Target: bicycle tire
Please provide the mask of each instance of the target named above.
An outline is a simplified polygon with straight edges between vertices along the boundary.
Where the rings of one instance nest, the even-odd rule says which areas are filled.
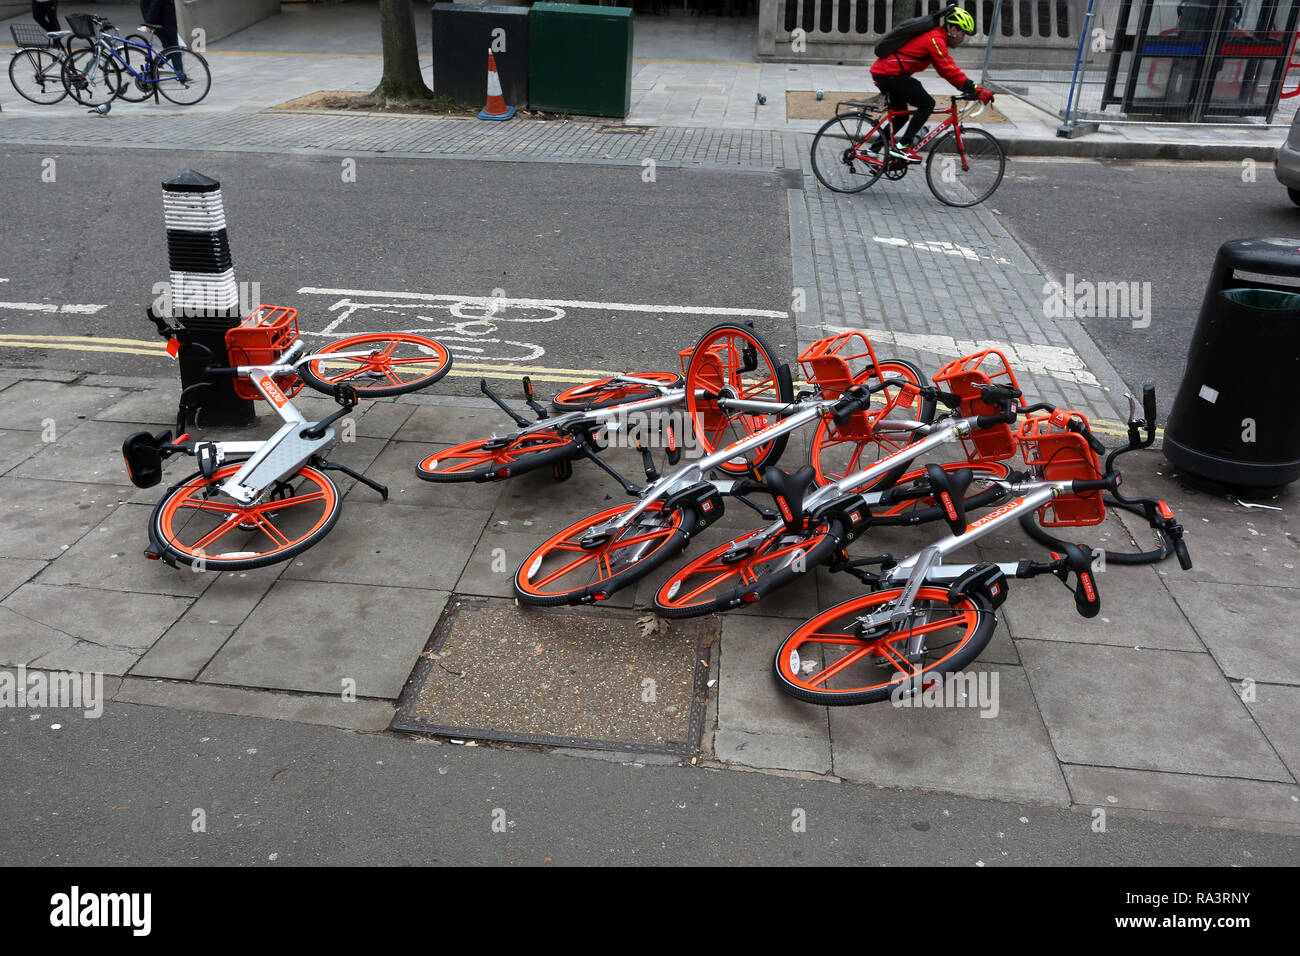
[[[960,670],[975,659],[991,639],[997,623],[996,616],[984,597],[967,594],[950,607],[947,588],[923,586],[918,593],[914,607],[923,606],[932,614],[952,611],[953,644],[934,660],[905,672],[900,665],[906,659],[894,645],[906,643],[914,633],[911,627],[874,640],[859,638],[854,631],[857,618],[864,612],[901,597],[904,588],[895,588],[869,593],[826,610],[801,625],[782,642],[773,660],[773,673],[781,690],[802,701],[827,706],[857,705],[888,700],[894,692],[908,689],[919,690],[926,677]],[[801,648],[810,646],[825,651],[843,648],[843,656],[803,676]],[[894,674],[881,681],[875,659],[882,659],[893,665]],[[927,621],[926,634],[936,634],[944,629]],[[842,678],[847,687],[827,689],[826,684]],[[844,622],[843,633],[833,633]],[[864,666],[853,670],[860,661]]]
[[[561,392],[552,399],[551,405],[559,412],[596,410],[656,397],[661,393],[653,387],[634,383],[619,383],[619,375],[609,378],[586,383]],[[677,388],[682,386],[684,377],[675,373],[649,372],[633,372],[628,376],[660,382],[667,388]]]
[[[199,564],[205,569],[232,571],[256,569],[290,559],[318,543],[335,525],[341,511],[341,496],[333,482],[319,469],[304,464],[285,484],[301,477],[315,488],[305,495],[244,506],[226,499],[214,503],[212,498],[217,484],[234,475],[244,465],[242,461],[219,467],[209,481],[199,471],[170,488],[154,508],[149,525],[150,541],[174,560],[192,566]],[[238,531],[257,532],[277,545],[269,551],[232,551],[209,554],[206,546]],[[316,494],[322,503],[319,517],[313,513],[318,509],[308,509],[300,519],[309,525],[307,531],[291,539],[266,517],[269,512],[278,515],[287,508],[314,504]],[[176,515],[186,508],[210,517],[196,528],[189,527],[193,516],[185,521],[183,529],[176,525]],[[220,522],[211,515],[227,515]],[[254,543],[254,539],[243,541],[245,545]],[[277,533],[285,543],[277,542]]]
[[[664,562],[682,551],[695,529],[697,520],[693,510],[677,506],[664,520],[662,502],[656,501],[634,522],[596,549],[584,549],[577,542],[592,529],[635,507],[636,503],[630,503],[587,517],[554,535],[530,554],[517,570],[514,579],[514,592],[520,603],[541,606],[588,603],[606,599],[616,591],[643,578]],[[563,565],[539,581],[537,577],[546,560],[560,552],[589,554],[591,558]],[[584,580],[585,575],[579,574],[562,590],[543,590],[563,572],[566,576],[586,566],[593,559],[601,576]],[[643,539],[652,534],[660,539],[653,549],[636,556],[618,559],[618,570],[610,554],[639,544],[638,533]]]
[[[835,116],[826,122],[814,136],[810,152],[811,165],[816,179],[825,187],[835,192],[850,194],[860,192],[874,184],[884,171],[884,164],[862,159],[856,155],[858,145],[875,128],[876,120],[865,112],[855,112]],[[860,177],[860,182],[851,177]],[[854,124],[852,131],[848,123]]]
[[[886,502],[872,508],[872,523],[882,526],[909,526],[943,520],[946,516],[945,511],[935,499],[924,494],[930,489],[926,469],[922,468],[906,473],[881,493],[887,496]],[[1012,472],[1004,463],[995,461],[977,462],[958,461],[939,464],[943,470],[949,472],[969,468],[979,475],[1007,480]],[[966,495],[963,500],[965,513],[969,514],[1002,501],[1007,493],[998,485],[989,485]]]
[[[576,438],[568,432],[548,430],[517,437],[504,447],[492,448],[497,439],[482,439],[464,443],[434,453],[417,464],[416,473],[422,480],[438,483],[484,482],[514,477],[547,466],[574,459],[580,455]]]
[[[69,93],[63,81],[63,58],[49,50],[30,48],[17,50],[11,57],[8,70],[10,81],[16,92],[25,99],[39,105],[52,105],[62,101]]]
[[[792,533],[785,529],[759,545],[753,554],[731,564],[723,564],[720,559],[728,550],[754,536],[758,531],[739,536],[700,556],[680,568],[657,589],[654,599],[655,611],[663,617],[682,618],[729,610],[738,606],[752,604],[827,561],[838,548],[843,531],[835,521],[817,528]],[[691,579],[711,575],[711,579],[700,584]],[[681,591],[693,585],[693,590]]]
[[[775,352],[763,337],[748,325],[721,323],[705,333],[692,351],[686,374],[686,405],[695,440],[708,456],[742,438],[756,433],[768,426],[768,416],[745,413],[728,414],[719,407],[716,401],[697,397],[695,392],[702,389],[712,393],[728,387],[743,398],[792,404],[794,399],[788,371],[783,375],[774,357]],[[778,462],[786,446],[789,435],[782,435],[716,467],[728,475],[738,475]],[[752,348],[755,368],[746,369]]]
[[[122,84],[119,88],[118,98],[128,102],[143,102],[153,96],[156,85],[152,80],[153,55],[147,53],[140,47],[132,43],[123,42],[114,44],[114,48],[118,54],[126,63],[129,69],[123,70]],[[137,79],[132,70],[142,78]]]
[[[338,340],[312,354],[319,355],[341,352],[368,350],[370,354],[367,358],[314,359],[299,366],[297,372],[311,388],[332,395],[335,385],[346,384],[355,388],[359,397],[384,397],[412,392],[437,382],[449,372],[453,363],[452,355],[446,347],[431,339],[407,333],[374,333],[352,336]],[[423,374],[408,381],[399,380],[396,369],[408,367]],[[384,378],[388,384],[373,385],[358,384],[357,379],[364,378]],[[336,363],[343,371],[332,376],[327,372],[326,367]],[[395,357],[399,349],[418,354]]]
[[[205,98],[211,87],[211,74],[206,59],[192,50],[179,47],[171,47],[163,50],[155,56],[153,69],[156,76],[156,86],[161,95],[170,101],[179,105],[195,105]]]
[[[842,431],[832,418],[823,418],[815,429],[811,446],[810,461],[815,470],[815,480],[819,486],[831,483],[854,471],[858,471],[916,441],[915,433],[908,434],[905,440],[895,440],[891,437],[873,431],[869,439],[858,440],[851,431]],[[881,379],[895,377],[903,378],[920,387],[924,380],[920,369],[912,363],[903,360],[891,359],[877,363]],[[888,417],[897,407],[898,389],[889,386],[878,393],[885,397],[886,405],[873,421]],[[847,452],[847,459],[839,460],[838,452]]]
[[[71,97],[81,105],[94,108],[112,102],[119,94],[121,86],[121,69],[111,57],[101,54],[97,47],[87,47],[73,52],[64,62],[62,77],[66,88]]]
[[[926,164],[926,180],[931,191],[940,202],[953,207],[966,208],[981,203],[990,197],[1000,184],[1005,172],[1006,160],[1005,151],[995,136],[981,129],[962,127],[962,151],[958,150],[955,130],[944,135],[930,149]]]

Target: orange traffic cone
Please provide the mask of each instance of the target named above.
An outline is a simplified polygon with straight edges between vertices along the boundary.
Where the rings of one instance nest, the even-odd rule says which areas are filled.
[[[516,111],[515,107],[506,105],[504,99],[493,53],[489,49],[488,60],[487,99],[485,107],[478,115],[478,119],[502,121],[512,118]]]

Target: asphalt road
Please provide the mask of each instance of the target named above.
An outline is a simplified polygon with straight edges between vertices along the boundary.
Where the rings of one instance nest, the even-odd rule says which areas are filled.
[[[53,336],[60,340],[0,339],[0,363],[138,375],[173,375],[164,356],[132,354],[160,343],[144,315],[157,283],[169,277],[159,182],[189,167],[221,180],[237,281],[260,284],[260,301],[297,307],[306,333],[417,330],[447,343],[462,361],[568,370],[652,370],[674,368],[678,354],[721,318],[719,308],[786,313],[792,285],[785,187],[777,175],[659,168],[649,183],[642,167],[361,158],[349,183],[340,160],[266,154],[109,150],[50,151],[35,147],[0,151],[0,190],[5,206],[0,248],[0,301],[0,336]],[[758,315],[755,325],[794,358],[793,320]],[[113,353],[68,349],[85,337],[129,340]],[[474,391],[478,375],[444,379],[442,393]],[[486,316],[486,299],[501,299],[496,315]],[[23,304],[59,307],[57,312],[18,308]],[[55,181],[42,181],[50,158]],[[657,304],[691,311],[662,311]]]
[[[97,720],[73,711],[0,710],[0,832],[23,835],[4,846],[8,865],[218,864],[223,865],[393,864],[598,865],[1056,865],[1068,860],[1072,866],[1286,865],[1295,861],[1300,838],[1136,819],[1108,809],[1104,832],[1094,831],[1092,813],[695,767],[633,763],[360,734],[302,724],[112,703]],[[196,810],[203,810],[203,830],[195,832]]]
[[[1142,300],[1150,303],[1149,327],[1133,328],[1133,317],[1095,316],[1080,321],[1132,390],[1154,380],[1163,412],[1171,406],[1215,255],[1223,241],[1262,236],[1300,237],[1300,212],[1274,177],[1271,156],[1255,165],[1253,182],[1242,163],[1143,162],[1111,160],[1056,160],[1016,158],[1009,164],[1006,180],[989,203],[1047,277],[1063,284],[1071,273],[1076,283],[1133,282]]]

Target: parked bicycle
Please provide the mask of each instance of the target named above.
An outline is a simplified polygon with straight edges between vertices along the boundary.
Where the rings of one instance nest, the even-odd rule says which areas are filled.
[[[451,354],[438,342],[403,333],[361,335],[336,341],[327,348],[308,354],[298,334],[296,310],[262,305],[239,327],[227,333],[227,350],[232,359],[248,363],[228,367],[215,365],[215,357],[181,328],[149,312],[161,335],[179,346],[175,351],[202,350],[214,364],[206,368],[208,379],[185,388],[179,402],[175,441],[171,431],[133,433],[122,445],[130,480],[140,488],[159,484],[164,460],[177,453],[195,457],[199,470],[168,489],[150,516],[148,558],[216,570],[249,570],[292,558],[321,540],[338,521],[342,497],[326,472],[339,471],[371,488],[387,500],[387,487],[324,457],[338,438],[331,425],[353,410],[360,398],[398,394],[422,388],[442,378],[451,367]],[[236,395],[268,401],[284,424],[266,441],[195,441],[184,430],[199,416],[205,392],[223,377],[233,377]],[[319,422],[308,422],[290,400],[305,385],[333,396],[341,409]]]
[[[894,141],[894,121],[909,118],[913,111],[881,109],[868,102],[844,101],[836,104],[836,114],[815,134],[810,154],[815,177],[825,186],[836,192],[857,193],[873,185],[878,179],[900,180],[908,173],[909,162],[888,156]],[[970,207],[987,200],[999,186],[1005,172],[1006,158],[1000,142],[986,130],[965,126],[963,121],[976,118],[985,107],[973,96],[951,96],[949,109],[935,113],[946,118],[912,146],[918,153],[930,146],[925,166],[927,184],[937,199],[949,206]],[[963,100],[977,105],[960,111],[957,104]]]
[[[89,41],[90,46],[73,52],[65,62],[64,80],[69,94],[84,106],[97,107],[118,98],[131,102],[141,101],[157,94],[179,105],[195,105],[207,96],[211,83],[211,75],[206,59],[192,50],[178,46],[157,51],[148,38],[128,38],[112,33],[114,26],[106,17],[72,13],[67,19],[76,37]]]
[[[40,105],[53,105],[63,100],[69,94],[64,81],[64,69],[72,52],[70,42],[72,31],[46,31],[33,24],[19,23],[10,26],[11,36],[18,49],[11,57],[8,71],[11,84],[23,98]]]

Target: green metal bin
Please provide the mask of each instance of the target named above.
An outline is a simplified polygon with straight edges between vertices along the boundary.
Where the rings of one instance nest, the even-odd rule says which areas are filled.
[[[626,117],[630,111],[633,39],[633,12],[631,8],[586,6],[578,4],[538,2],[532,5],[529,20],[529,103],[532,110],[618,117]]]

